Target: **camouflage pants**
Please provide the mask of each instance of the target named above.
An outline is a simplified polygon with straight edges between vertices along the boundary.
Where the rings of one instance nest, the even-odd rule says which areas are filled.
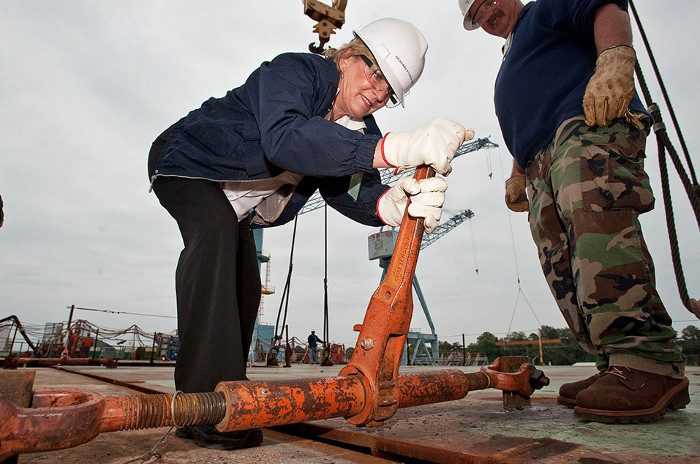
[[[609,365],[629,367],[675,377],[683,377],[684,360],[667,312],[656,290],[653,262],[643,239],[638,215],[654,208],[654,199],[643,164],[646,134],[623,122],[618,122],[606,127],[588,127],[581,116],[562,122],[551,144],[537,154],[527,167],[528,195],[530,202],[529,223],[547,282],[567,323],[581,346],[598,359],[598,369],[604,369]]]

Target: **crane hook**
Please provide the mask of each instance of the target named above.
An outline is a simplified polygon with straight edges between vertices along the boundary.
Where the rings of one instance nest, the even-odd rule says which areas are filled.
[[[331,7],[317,0],[303,0],[305,14],[317,22],[314,26],[313,31],[319,35],[319,45],[315,45],[313,42],[309,44],[309,50],[314,53],[319,54],[323,54],[325,50],[324,45],[330,40],[330,36],[335,33],[335,28],[341,28],[345,21],[345,16],[344,12],[347,4],[347,0],[334,0]]]

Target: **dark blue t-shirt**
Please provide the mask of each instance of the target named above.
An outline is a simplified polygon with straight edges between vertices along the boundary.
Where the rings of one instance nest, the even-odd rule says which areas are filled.
[[[586,86],[594,71],[597,54],[593,32],[596,9],[607,3],[614,3],[627,10],[627,0],[538,0],[524,6],[514,28],[511,46],[504,58],[495,83],[495,108],[505,142],[510,152],[523,168],[537,153],[550,143],[559,125],[564,121],[574,116],[583,114],[582,102]],[[645,111],[636,93],[629,107],[634,111]]]

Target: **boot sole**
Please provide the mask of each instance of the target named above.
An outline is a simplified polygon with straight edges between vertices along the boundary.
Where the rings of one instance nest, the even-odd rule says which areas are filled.
[[[577,403],[575,399],[568,398],[560,396],[556,396],[558,397],[556,399],[559,404],[569,408],[573,408],[576,407]]]
[[[261,429],[252,429],[244,436],[240,438],[233,438],[223,437],[216,435],[196,436],[189,428],[178,428],[175,433],[177,437],[193,441],[197,446],[210,449],[221,450],[232,450],[255,447],[261,445],[263,440],[263,435]]]
[[[616,411],[585,408],[578,406],[574,407],[574,412],[577,417],[584,420],[606,423],[641,423],[650,422],[664,415],[667,409],[673,411],[685,408],[690,401],[688,388],[689,384],[689,380],[685,377],[682,382],[667,391],[653,407],[639,410],[623,411]]]
[[[226,451],[257,447],[262,444],[263,436],[261,431],[257,430],[256,432],[251,431],[245,438],[238,440],[227,439],[226,441],[216,442],[212,442],[207,440],[193,439],[194,443],[198,446],[203,448]]]

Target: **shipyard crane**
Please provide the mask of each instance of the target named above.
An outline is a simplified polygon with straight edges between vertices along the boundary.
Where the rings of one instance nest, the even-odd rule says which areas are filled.
[[[427,351],[426,345],[431,344],[431,349],[425,357],[432,365],[438,354],[438,345],[437,336],[430,315],[417,279],[414,279],[414,287],[431,329],[431,334],[409,333],[409,340],[416,339],[421,350]],[[290,266],[284,293],[282,298],[275,328],[275,333],[269,349],[268,359],[273,365],[279,351],[282,335],[280,328],[285,328],[288,297],[288,290],[291,278],[292,264],[290,255]],[[474,215],[471,210],[463,210],[449,217],[440,224],[433,233],[425,236],[421,246],[422,250]],[[462,144],[455,153],[454,158],[485,148],[496,148],[499,146],[486,137],[476,139]],[[393,185],[402,177],[414,175],[416,169],[412,168],[399,172],[390,168],[380,169],[380,176],[383,183],[387,185]],[[300,211],[297,216],[314,211],[326,205],[325,201],[317,190]],[[327,275],[324,275],[324,340],[329,340],[328,325]],[[380,266],[386,271],[394,247],[392,242],[390,251],[380,261]],[[262,243],[262,231],[258,229],[255,238],[259,259],[261,255]],[[414,349],[412,363],[416,363],[418,349]],[[278,323],[283,312],[282,325]],[[397,235],[392,235],[394,243]],[[390,234],[398,234],[394,231],[389,231]],[[256,334],[258,329],[259,321],[256,325]],[[370,259],[379,259],[378,256]],[[322,362],[328,362],[325,358]]]
[[[460,146],[455,153],[454,158],[485,148],[497,148],[499,145],[491,141],[489,137],[475,139],[465,143]],[[388,168],[380,170],[381,179],[384,184],[390,185],[394,185],[400,178],[415,174],[415,167],[396,173],[394,169]],[[325,202],[318,191],[308,199],[305,205],[298,214],[300,215],[314,211],[324,206]]]
[[[415,364],[417,360],[433,364],[439,353],[437,335],[426,303],[417,278],[413,277],[413,284],[431,330],[431,334],[423,334],[410,331],[408,337],[409,343],[414,342],[414,348],[410,364]],[[379,259],[379,265],[383,269],[382,278],[383,278],[390,261],[395,241],[398,234],[394,229],[373,234],[369,238],[370,259]],[[474,213],[467,209],[450,216],[439,225],[432,234],[427,234],[424,238],[420,249],[422,250],[468,219],[473,217]],[[485,148],[495,148],[499,146],[487,137],[478,139],[462,144],[455,153],[454,158]],[[389,185],[393,185],[402,177],[414,175],[416,169],[412,168],[399,172],[390,168],[380,169],[380,176],[383,183]],[[298,214],[304,214],[320,208],[326,204],[319,192],[317,191],[308,201]],[[324,339],[328,341],[327,292],[327,276],[324,276]],[[373,238],[380,238],[374,245],[383,247],[381,251],[374,249],[378,253],[373,255]],[[408,361],[404,350],[404,364]],[[419,358],[419,352],[426,353]],[[429,350],[426,345],[432,346]]]
[[[402,364],[427,364],[434,365],[439,356],[439,347],[437,334],[416,274],[413,278],[413,287],[430,328],[430,333],[425,334],[415,330],[409,330],[406,342],[414,347],[409,361],[406,349],[404,350]],[[388,230],[383,230],[368,237],[368,255],[370,260],[378,260],[382,273],[380,281],[384,279],[392,257],[398,234],[395,228]],[[467,220],[472,218],[474,214],[471,210],[467,209],[458,212],[442,223],[431,234],[425,235],[420,247],[421,251]]]

